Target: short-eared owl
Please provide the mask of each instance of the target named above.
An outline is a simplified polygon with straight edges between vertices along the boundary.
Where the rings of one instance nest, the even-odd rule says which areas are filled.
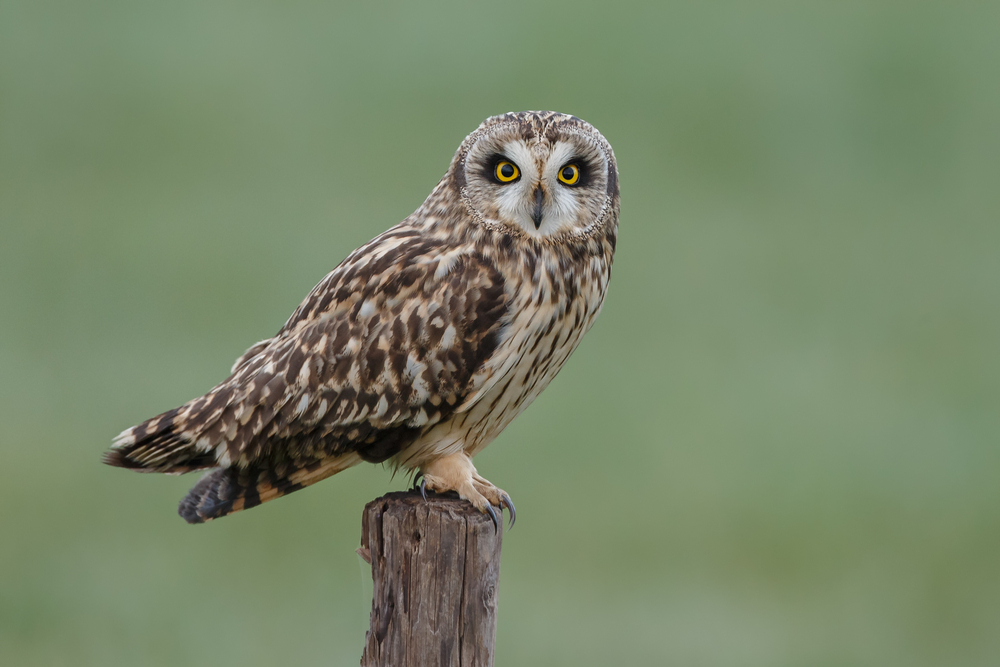
[[[575,117],[552,112],[518,112],[489,118],[462,142],[445,176],[412,215],[352,253],[314,288],[275,336],[255,344],[233,364],[231,375],[208,393],[119,434],[103,460],[113,466],[171,474],[211,468],[180,503],[179,514],[194,524],[255,506],[322,480],[362,461],[389,463],[421,475],[427,490],[454,491],[497,521],[493,506],[514,510],[507,495],[477,473],[472,460],[546,387],[595,321],[607,291],[618,229],[619,195],[617,168],[611,146],[594,127]]]

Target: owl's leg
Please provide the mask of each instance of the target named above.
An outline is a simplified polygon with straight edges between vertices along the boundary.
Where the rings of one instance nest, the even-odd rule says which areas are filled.
[[[471,458],[463,452],[458,452],[434,460],[422,466],[418,474],[422,475],[421,490],[428,489],[438,493],[454,491],[462,498],[468,501],[481,512],[490,514],[496,528],[497,518],[493,507],[508,508],[511,513],[511,526],[516,516],[513,504],[508,494],[477,474]]]

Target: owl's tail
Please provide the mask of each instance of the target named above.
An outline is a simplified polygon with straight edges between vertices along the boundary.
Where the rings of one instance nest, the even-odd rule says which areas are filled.
[[[189,431],[185,426],[191,421],[190,406],[181,406],[124,431],[116,437],[110,450],[104,453],[102,460],[105,464],[144,472],[156,472],[176,474],[214,467],[216,463],[215,453],[211,449],[197,448]]]
[[[293,492],[340,472],[358,463],[362,460],[355,452],[327,458],[307,467],[280,474],[276,470],[252,467],[242,468],[235,466],[214,470],[203,477],[189,492],[179,505],[178,512],[188,523],[201,523],[246,509]]]

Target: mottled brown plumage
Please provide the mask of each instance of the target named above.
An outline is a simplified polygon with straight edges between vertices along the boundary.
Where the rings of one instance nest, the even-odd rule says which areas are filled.
[[[610,146],[592,126],[576,118],[552,112],[522,112],[489,118],[462,143],[447,173],[420,208],[402,222],[355,251],[317,285],[274,337],[255,344],[236,362],[229,377],[205,395],[121,433],[104,459],[109,464],[142,471],[176,473],[216,467],[181,502],[180,513],[188,522],[203,522],[288,494],[362,461],[389,462],[412,471],[419,468],[432,491],[456,490],[481,510],[500,503],[505,494],[477,474],[471,461],[551,380],[597,317],[607,288],[617,233],[619,197],[616,165]],[[517,177],[506,183],[501,177],[516,170]]]

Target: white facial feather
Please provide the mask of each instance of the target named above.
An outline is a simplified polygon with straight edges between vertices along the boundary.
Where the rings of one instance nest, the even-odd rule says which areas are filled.
[[[574,188],[559,181],[559,172],[576,158],[580,158],[579,150],[574,144],[564,141],[558,141],[547,151],[531,146],[521,138],[502,145],[503,155],[517,166],[521,175],[516,182],[497,186],[496,201],[501,218],[516,224],[532,237],[540,238],[555,235],[580,227],[581,219],[587,215],[587,207],[583,200],[592,196],[592,192],[579,188]],[[535,206],[535,191],[540,186],[544,195],[541,225],[536,227],[533,217]],[[606,169],[604,158],[600,155],[601,169]]]
[[[515,164],[521,172],[518,181],[498,187],[497,200],[501,216],[513,221],[530,233],[537,236],[539,231],[535,229],[531,216],[533,205],[533,194],[535,183],[540,179],[536,164],[535,157],[526,142],[522,140],[517,140],[506,143],[503,148],[503,154]]]
[[[558,175],[561,169],[575,157],[576,149],[569,143],[557,141],[545,162],[542,178],[548,193],[542,227],[553,229],[546,234],[553,234],[572,227],[584,212],[584,206],[580,199],[582,191],[559,182]]]

